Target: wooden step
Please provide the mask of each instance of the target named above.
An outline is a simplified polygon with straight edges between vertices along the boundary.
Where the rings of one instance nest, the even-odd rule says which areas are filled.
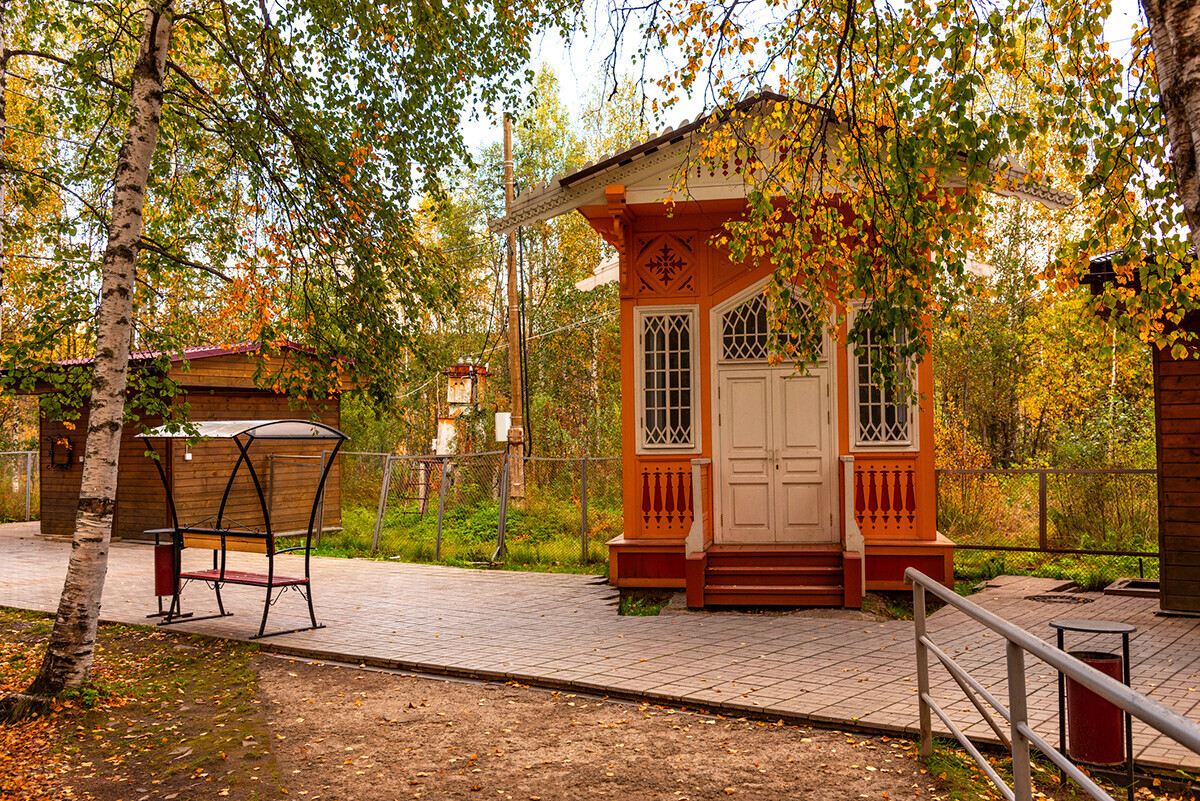
[[[819,585],[746,585],[707,585],[704,590],[704,605],[771,606],[842,606],[844,599],[843,589],[840,585],[835,587]]]
[[[841,551],[753,551],[719,552],[709,551],[707,561],[708,567],[748,567],[769,566],[792,567],[827,567],[841,569],[843,562],[843,557]]]
[[[840,586],[843,578],[842,566],[826,566],[756,565],[752,566],[709,566],[706,571],[706,580],[708,584],[723,585],[779,585]]]

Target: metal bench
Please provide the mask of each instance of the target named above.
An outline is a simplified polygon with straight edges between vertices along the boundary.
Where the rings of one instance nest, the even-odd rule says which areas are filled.
[[[230,438],[237,445],[240,455],[231,472],[213,525],[179,525],[171,483],[158,458],[155,463],[166,489],[173,527],[151,531],[157,536],[171,534],[170,554],[163,549],[156,550],[156,595],[171,595],[171,606],[162,615],[159,625],[168,625],[184,619],[194,621],[228,616],[221,594],[222,587],[229,584],[265,588],[266,594],[259,630],[251,639],[319,628],[313,606],[310,577],[310,557],[316,519],[329,470],[346,435],[330,427],[305,421],[225,421],[193,424],[194,435],[203,438]],[[282,440],[328,439],[334,441],[331,457],[325,464],[314,497],[308,528],[301,539],[281,538],[272,531],[270,510],[248,453],[255,440]],[[244,463],[257,493],[264,523],[262,531],[221,525],[238,470]],[[286,590],[296,590],[306,600],[311,626],[266,633],[266,625],[271,607]],[[197,617],[183,612],[181,594],[184,587],[191,581],[203,582],[215,591],[219,614]],[[229,552],[261,554],[266,558],[266,572],[229,569],[226,562]],[[276,572],[276,555],[304,553],[304,577],[283,576]],[[182,554],[188,548],[212,550],[212,569],[182,569]],[[153,455],[154,451],[149,439],[159,437],[187,437],[187,433],[172,431],[164,427],[148,433],[143,440]],[[169,558],[169,568],[159,562],[159,553]]]

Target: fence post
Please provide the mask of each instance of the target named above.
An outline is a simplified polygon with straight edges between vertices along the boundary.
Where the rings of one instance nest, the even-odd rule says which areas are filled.
[[[1039,547],[1043,550],[1048,549],[1047,523],[1047,474],[1044,468],[1039,471]]]
[[[1028,725],[1027,702],[1027,693],[1024,664],[1024,649],[1012,641],[1007,641],[1007,675],[1009,694],[1009,709],[1011,720],[1011,735],[1013,790],[1016,801],[1032,801],[1032,783],[1030,760],[1030,743],[1019,727]]]
[[[913,616],[916,641],[916,652],[920,738],[920,753],[924,758],[932,755],[932,736],[931,711],[927,700],[930,690],[927,647],[925,643],[926,631],[925,587],[915,580],[913,586]]]
[[[505,548],[505,540],[508,502],[510,493],[510,457],[507,451],[502,457],[502,466],[499,491],[500,508],[499,509],[497,529],[497,545],[492,557],[493,562],[499,561],[503,556]]]
[[[448,469],[450,462],[450,457],[446,457],[442,459],[441,468],[441,478],[439,492],[439,500],[435,550],[435,561],[440,561],[440,557],[443,529],[443,523],[448,476],[449,474]]]
[[[581,552],[581,564],[588,564],[587,538],[588,534],[588,467],[589,459],[585,455],[581,461],[581,530],[580,534]]]
[[[34,452],[26,452],[26,470],[25,493],[25,521],[31,520],[31,483],[33,471]]]
[[[385,463],[381,485],[381,489],[377,509],[377,514],[371,549],[373,552],[378,550],[386,509],[388,492],[392,462],[392,457],[390,454],[385,457]]]

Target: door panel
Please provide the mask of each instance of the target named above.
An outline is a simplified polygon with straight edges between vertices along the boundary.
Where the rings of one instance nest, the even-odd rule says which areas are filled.
[[[809,376],[795,375],[790,369],[762,367],[717,372],[719,404],[721,520],[717,528],[720,543],[818,543],[835,541],[838,535],[831,522],[830,482],[833,478],[828,369],[815,367]]]
[[[830,542],[835,536],[830,519],[829,482],[833,476],[830,468],[830,431],[828,375],[824,368],[813,368],[809,375],[799,375],[786,371],[775,371],[772,377],[775,414],[773,421],[775,439],[778,443],[777,497],[774,541],[781,543],[803,543]]]
[[[719,377],[719,406],[722,453],[722,524],[718,526],[723,542],[771,542],[773,537],[774,519],[772,512],[774,471],[771,422],[771,388],[769,375],[760,371],[723,373]]]

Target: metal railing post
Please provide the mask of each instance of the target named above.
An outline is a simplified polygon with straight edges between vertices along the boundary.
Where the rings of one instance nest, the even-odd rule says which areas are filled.
[[[1032,801],[1032,780],[1030,760],[1030,742],[1020,727],[1028,726],[1027,695],[1023,648],[1009,639],[1006,644],[1011,735],[1013,790],[1016,801]]]
[[[273,506],[275,477],[275,454],[268,454],[267,458],[268,462],[268,484],[266,504],[266,512],[269,518],[275,519]]]
[[[1039,470],[1039,547],[1045,551],[1048,547],[1047,522],[1047,474],[1045,469]]]
[[[316,545],[319,546],[323,527],[325,508],[325,487],[321,486],[321,496],[319,502],[318,515],[315,534]],[[325,475],[325,468],[326,460],[331,452],[322,450],[321,455],[320,470],[318,477]],[[339,480],[339,488],[341,482]]]
[[[386,455],[380,494],[377,509],[377,513],[371,549],[373,551],[378,550],[386,510],[388,489],[389,485],[392,462],[393,457],[390,455]]]
[[[588,560],[587,538],[588,534],[588,457],[584,456],[581,461],[581,528],[580,533],[581,555],[581,564],[587,564]]]
[[[34,452],[26,452],[26,470],[25,493],[25,521],[31,520],[31,485],[33,470]]]
[[[505,453],[502,458],[501,485],[499,489],[499,497],[500,503],[497,528],[497,544],[492,556],[492,562],[499,561],[503,556],[505,548],[505,540],[508,502],[510,493],[510,459],[509,454]]]
[[[920,754],[924,757],[930,757],[933,751],[931,713],[927,700],[930,690],[928,656],[928,651],[925,643],[926,631],[926,610],[924,586],[918,582],[913,582],[913,614],[916,643],[916,652],[920,738]]]
[[[435,555],[435,560],[440,561],[440,557],[442,541],[444,512],[450,461],[449,457],[442,459],[441,472],[441,477],[439,493],[439,502],[436,534]]]

